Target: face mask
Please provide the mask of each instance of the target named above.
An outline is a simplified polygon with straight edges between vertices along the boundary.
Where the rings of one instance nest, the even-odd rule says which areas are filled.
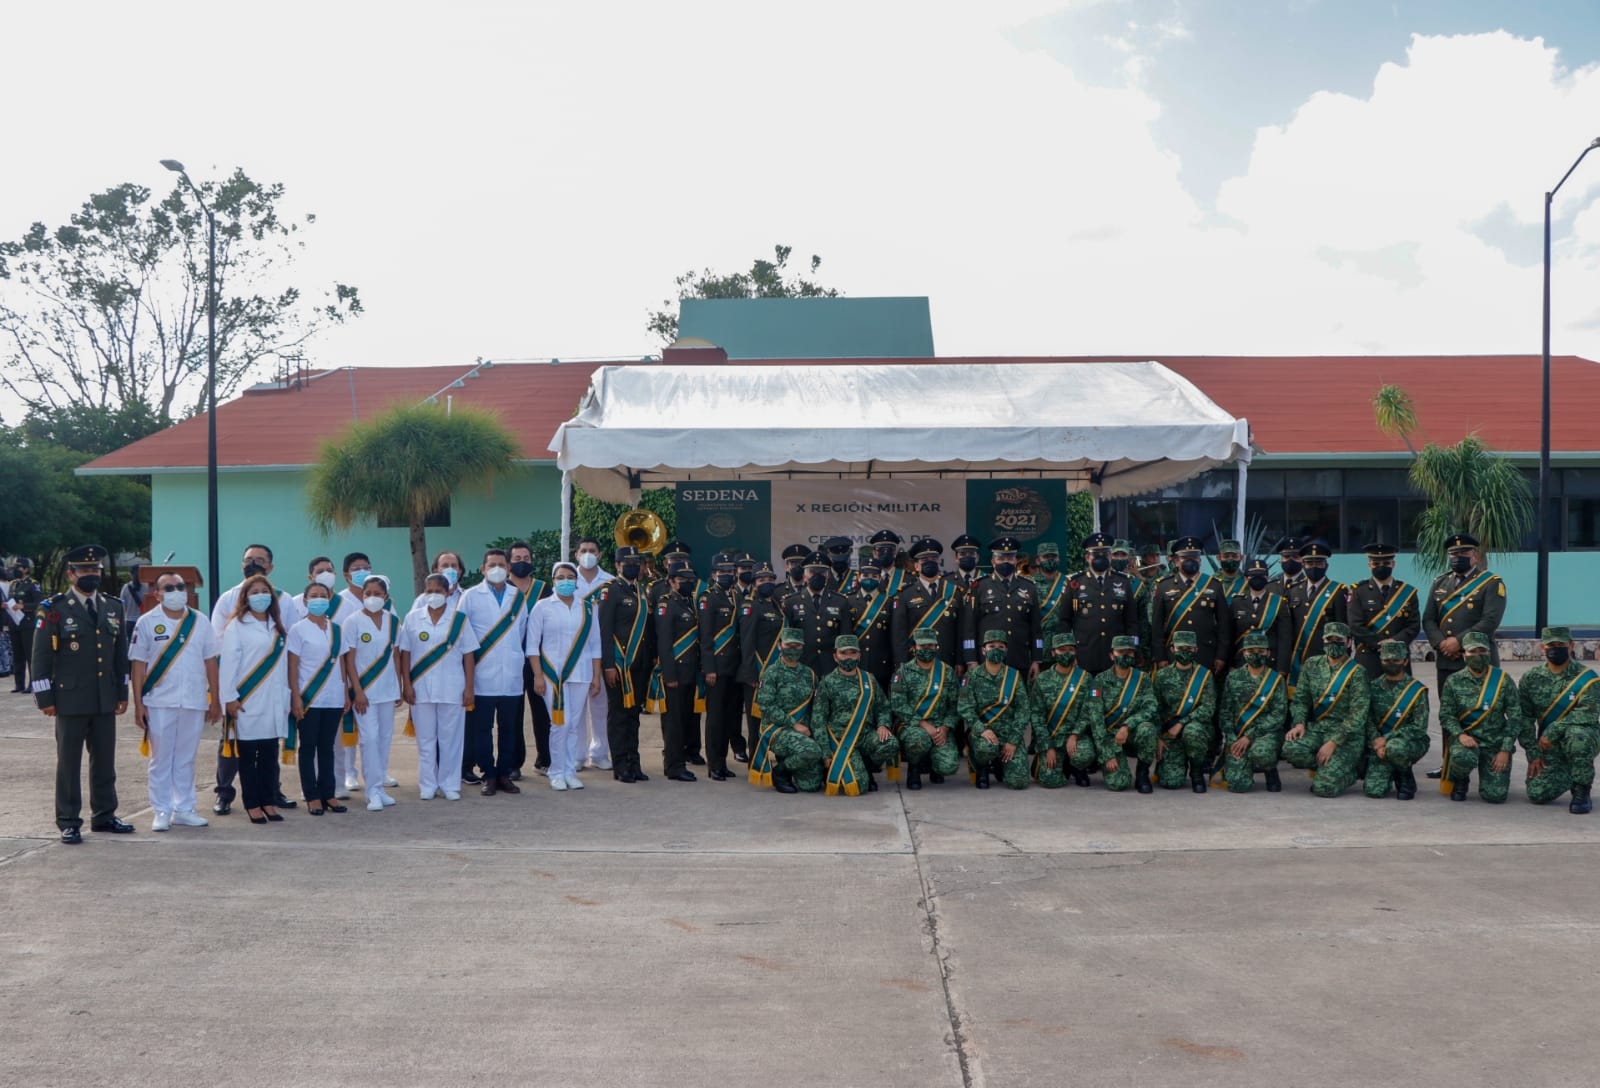
[[[599,560],[598,554],[590,553],[581,553],[578,557],[578,562],[581,569],[586,570],[593,570],[598,566]]]
[[[640,576],[641,570],[641,564],[637,563],[624,563],[620,565],[620,571],[623,578],[629,581],[635,580]]]
[[[1193,576],[1199,572],[1200,564],[1198,559],[1190,558],[1186,558],[1179,561],[1179,568],[1184,575]]]
[[[1450,557],[1449,562],[1450,569],[1457,573],[1467,573],[1472,567],[1472,560],[1470,556],[1462,555]]]
[[[1070,668],[1073,664],[1075,660],[1075,651],[1069,652],[1058,651],[1053,654],[1056,665],[1063,668]]]
[[[938,576],[940,568],[939,562],[930,560],[921,562],[919,569],[922,575],[927,578],[932,578]]]
[[[1549,646],[1544,650],[1546,659],[1550,664],[1565,665],[1570,657],[1570,648],[1563,646]]]
[[[970,555],[960,555],[957,560],[957,564],[959,569],[965,572],[970,572],[976,569],[977,565],[977,560],[976,556]]]
[[[798,577],[802,572],[803,568],[803,564],[796,562],[786,563],[785,568],[788,577],[792,580]]]
[[[1479,672],[1484,671],[1488,666],[1490,656],[1486,653],[1481,651],[1465,654],[1464,659],[1467,667],[1474,672]]]
[[[1118,572],[1126,572],[1129,566],[1130,561],[1126,558],[1111,558],[1110,563],[1111,569]]]
[[[721,588],[728,589],[733,586],[736,579],[734,574],[728,573],[720,573],[715,575],[715,582]]]
[[[1173,659],[1176,663],[1186,665],[1193,664],[1196,659],[1197,652],[1194,648],[1183,647],[1179,648],[1175,648],[1172,652]]]
[[[574,596],[577,587],[576,580],[564,578],[556,580],[554,587],[556,594],[561,597],[566,598]]]
[[[452,589],[457,585],[460,577],[460,572],[454,568],[450,567],[446,567],[440,572]]]
[[[993,648],[985,650],[985,660],[990,663],[999,664],[1004,664],[1007,658],[1007,650],[1004,648]]]
[[[886,548],[874,551],[874,557],[881,569],[892,566],[896,557],[895,549],[891,548]]]
[[[171,611],[178,611],[187,608],[187,590],[167,590],[162,593],[162,603],[165,608]]]
[[[1378,565],[1371,568],[1374,579],[1385,580],[1392,576],[1394,568],[1392,565]]]
[[[1226,574],[1233,575],[1237,573],[1240,567],[1240,561],[1232,559],[1219,560],[1220,569]]]
[[[850,565],[849,556],[833,556],[829,558],[833,569],[841,574],[848,570]]]
[[[1047,556],[1040,559],[1039,563],[1040,569],[1046,573],[1055,573],[1059,568],[1059,561],[1057,557],[1051,556]]]
[[[308,598],[305,603],[308,611],[311,615],[320,617],[327,615],[331,606],[331,599],[323,597]]]
[[[1300,561],[1293,559],[1284,559],[1281,563],[1281,568],[1285,575],[1293,576],[1301,572],[1303,565]]]
[[[529,561],[517,561],[510,564],[510,570],[512,574],[519,578],[527,578],[532,574],[534,569],[533,564]]]
[[[1308,580],[1315,582],[1319,581],[1325,578],[1327,573],[1327,567],[1322,565],[1312,566],[1307,565],[1304,569]]]
[[[835,660],[838,667],[842,672],[851,673],[855,672],[859,665],[859,658],[842,657]]]
[[[1113,654],[1113,662],[1117,667],[1126,669],[1131,667],[1133,662],[1133,655],[1126,653]]]
[[[827,584],[827,579],[826,575],[820,574],[813,574],[807,578],[807,584],[810,589],[814,591],[819,592],[823,590]]]
[[[259,575],[264,575],[266,572],[265,566],[259,562],[253,560],[245,563],[242,569],[244,577],[248,578]]]
[[[437,591],[433,591],[423,594],[423,600],[424,606],[429,609],[442,609],[447,599],[445,594]]]
[[[859,580],[860,587],[867,593],[875,592],[881,584],[878,578],[874,577],[864,577]]]
[[[1348,644],[1330,642],[1325,644],[1325,650],[1326,654],[1330,659],[1337,660],[1341,660],[1348,655],[1349,649]]]
[[[507,580],[509,576],[508,572],[505,567],[498,566],[493,568],[486,568],[483,573],[485,581],[492,585],[496,586],[503,585]]]
[[[1266,575],[1252,575],[1247,578],[1247,584],[1252,590],[1259,591],[1264,590],[1268,580]]]
[[[677,592],[682,595],[687,596],[691,595],[694,591],[696,584],[696,580],[685,578],[679,579],[675,583]]]
[[[996,575],[1002,578],[1007,578],[1013,575],[1016,570],[1016,563],[1008,561],[1000,561],[995,563],[993,568]]]
[[[738,572],[737,579],[741,585],[748,586],[754,584],[755,576],[753,570],[742,570]]]
[[[1405,661],[1395,661],[1390,660],[1381,662],[1382,671],[1387,675],[1394,676],[1404,673],[1406,666]]]
[[[370,613],[375,614],[379,613],[383,611],[386,603],[385,598],[377,596],[363,598],[363,608]]]
[[[938,658],[939,654],[939,647],[931,646],[922,646],[915,648],[914,653],[915,659],[920,662],[930,662]]]
[[[99,589],[102,579],[100,575],[80,575],[75,582],[79,591],[85,595],[93,595]]]
[[[797,663],[801,657],[802,647],[796,646],[784,646],[780,648],[780,657],[786,663],[792,665]]]
[[[1097,573],[1103,573],[1110,569],[1112,563],[1108,556],[1102,555],[1095,555],[1091,557],[1090,564],[1091,570]]]
[[[248,596],[248,604],[250,609],[257,614],[265,614],[269,609],[272,602],[271,594],[252,594]]]
[[[371,575],[370,569],[358,569],[351,572],[349,576],[350,583],[358,588],[363,586]]]
[[[321,585],[331,591],[337,585],[337,577],[333,571],[323,571],[314,576],[313,581],[316,584]]]
[[[1245,661],[1248,666],[1258,668],[1265,667],[1268,663],[1268,655],[1260,652],[1254,652],[1245,654]]]
[[[757,584],[755,591],[757,596],[763,599],[768,599],[772,597],[776,590],[776,583],[768,581]]]

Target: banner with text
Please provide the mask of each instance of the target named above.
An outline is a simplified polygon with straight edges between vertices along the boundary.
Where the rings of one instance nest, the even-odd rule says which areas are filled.
[[[762,481],[688,482],[677,485],[675,493],[677,535],[691,550],[691,564],[702,577],[710,577],[712,556],[721,551],[748,551],[758,559],[772,553],[772,482]]]
[[[980,562],[988,563],[987,550],[991,541],[1003,536],[1016,537],[1023,553],[1033,554],[1040,542],[1051,541],[1065,549],[1067,542],[1066,481],[1058,479],[1032,479],[1022,480],[982,479],[964,481],[965,511],[964,531],[978,538],[985,549]],[[1064,554],[1063,561],[1070,564],[1073,558]]]
[[[966,530],[967,519],[966,482],[961,480],[777,480],[772,482],[771,557],[776,570],[782,571],[780,553],[788,544],[801,543],[815,550],[830,535],[849,536],[860,549],[878,529],[893,529],[907,546],[912,540],[930,536],[940,541],[948,551],[952,540]]]

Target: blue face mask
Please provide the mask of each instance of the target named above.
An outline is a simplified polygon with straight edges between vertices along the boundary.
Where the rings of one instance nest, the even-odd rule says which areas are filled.
[[[453,568],[444,568],[441,573],[446,580],[449,586],[453,589],[456,585],[460,576],[460,572]]]
[[[574,595],[577,587],[575,579],[557,579],[554,584],[555,591],[559,597],[570,597]]]
[[[367,569],[358,569],[351,573],[349,579],[351,584],[359,588],[363,586],[371,575],[371,571]]]
[[[331,603],[330,599],[322,597],[306,599],[306,606],[309,613],[314,616],[325,616],[329,611]]]
[[[251,610],[258,614],[266,614],[272,602],[272,594],[260,593],[248,595],[248,603]]]

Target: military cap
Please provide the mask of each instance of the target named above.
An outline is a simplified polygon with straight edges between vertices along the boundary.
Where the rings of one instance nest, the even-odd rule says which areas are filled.
[[[806,545],[797,543],[786,546],[781,553],[781,558],[786,561],[793,559],[800,559],[804,560],[810,556],[811,552]]]
[[[727,570],[736,568],[737,564],[734,556],[729,553],[721,553],[713,560],[713,570]]]
[[[1244,572],[1247,576],[1255,574],[1268,575],[1269,571],[1267,563],[1262,559],[1256,559],[1249,562],[1244,568]]]
[[[984,631],[982,640],[984,644],[992,642],[1007,642],[1008,640],[1006,632],[998,629],[992,629]]]
[[[883,568],[885,562],[892,564],[892,560],[884,561],[869,553],[859,559],[859,566],[861,573],[865,573],[868,568],[875,572],[880,572]]]
[[[742,551],[735,554],[734,558],[737,566],[741,567],[754,566],[756,561],[753,555],[747,551]]]
[[[1243,650],[1260,649],[1270,649],[1270,642],[1266,634],[1260,631],[1253,631],[1243,636],[1242,645]]]
[[[1333,553],[1331,549],[1324,541],[1312,541],[1304,546],[1301,550],[1302,558],[1330,558]]]
[[[673,539],[663,545],[662,552],[663,558],[670,558],[676,556],[690,556],[692,552],[691,548],[681,540]]]
[[[1363,550],[1370,559],[1385,559],[1394,558],[1397,553],[1395,546],[1377,542],[1365,544]]]
[[[1085,538],[1083,546],[1086,550],[1094,548],[1110,548],[1113,542],[1113,538],[1105,532],[1093,532]]]
[[[1542,644],[1561,643],[1569,643],[1573,641],[1570,628],[1566,626],[1545,626],[1541,632],[1541,640]]]
[[[937,632],[924,628],[920,628],[913,631],[912,640],[915,645],[938,645],[939,639]]]
[[[804,565],[806,569],[817,568],[823,568],[832,569],[832,565],[827,556],[822,550],[818,550],[809,554],[805,561]]]
[[[64,555],[64,563],[69,566],[97,566],[102,565],[107,557],[106,549],[100,546],[92,545],[81,545],[70,550]]]
[[[1380,659],[1387,660],[1403,660],[1409,658],[1410,654],[1409,646],[1405,642],[1395,639],[1386,639],[1380,642],[1379,649]]]
[[[1159,555],[1163,554],[1163,548],[1157,543],[1146,543],[1138,546],[1137,553],[1140,557],[1151,555]]]
[[[1293,554],[1298,555],[1301,549],[1300,541],[1296,538],[1291,536],[1284,536],[1273,547],[1273,551],[1281,556]]]
[[[1350,634],[1348,626],[1339,622],[1327,622],[1323,629],[1323,635],[1325,639],[1328,637],[1337,637],[1349,640]]]
[[[902,538],[892,530],[888,529],[881,529],[873,534],[869,539],[869,544],[891,543],[898,545],[902,543]]]
[[[792,643],[799,643],[803,644],[805,640],[805,633],[803,629],[791,627],[785,627],[780,630],[779,637],[779,642]]]
[[[910,552],[914,559],[929,556],[937,556],[943,554],[943,546],[936,538],[923,538],[912,542]]]
[[[1171,638],[1171,644],[1176,647],[1178,646],[1189,647],[1198,647],[1198,640],[1196,632],[1189,630],[1181,630],[1174,633]]]
[[[776,577],[776,573],[769,561],[762,560],[755,564],[754,571],[754,578],[759,579],[763,577]]]
[[[836,637],[834,643],[834,648],[835,652],[842,650],[851,649],[859,651],[860,648],[857,636],[850,634],[843,634]]]
[[[826,539],[823,544],[823,550],[830,552],[847,552],[852,549],[853,544],[849,536],[835,535]]]
[[[1015,537],[1007,536],[1001,536],[990,543],[990,551],[999,553],[1016,552],[1020,550],[1020,543]]]
[[[1057,632],[1052,636],[1050,646],[1052,650],[1064,647],[1076,647],[1077,643],[1075,634],[1070,631]]]
[[[616,548],[614,555],[615,561],[619,563],[628,560],[632,560],[642,558],[638,548],[631,545],[623,545]]]
[[[1445,545],[1447,549],[1464,548],[1476,548],[1480,545],[1477,539],[1464,532],[1458,532],[1446,538]]]
[[[1233,552],[1242,554],[1242,545],[1240,541],[1232,539],[1227,539],[1219,542],[1218,547],[1218,553]]]
[[[1469,631],[1462,636],[1460,641],[1463,649],[1476,648],[1482,648],[1487,649],[1491,647],[1491,642],[1487,635],[1477,631]]]
[[[1115,539],[1110,550],[1112,555],[1119,554],[1132,554],[1132,547],[1129,541],[1125,539]]]
[[[1193,536],[1184,536],[1176,539],[1171,543],[1171,550],[1174,555],[1186,552],[1203,552],[1203,543],[1200,538]]]
[[[1059,556],[1060,552],[1059,546],[1052,542],[1047,541],[1039,544],[1036,549],[1036,555],[1041,556],[1052,555]]]
[[[19,570],[31,570],[33,565],[31,559],[25,556],[19,556],[15,561],[14,566]]]
[[[1137,648],[1137,640],[1135,637],[1126,635],[1113,636],[1111,647],[1113,651],[1118,650],[1132,650]]]
[[[953,550],[958,551],[964,549],[981,550],[981,542],[975,537],[969,534],[962,534],[953,541],[951,546]]]

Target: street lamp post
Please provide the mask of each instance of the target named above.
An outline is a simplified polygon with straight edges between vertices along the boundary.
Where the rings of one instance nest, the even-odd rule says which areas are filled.
[[[179,175],[205,214],[208,222],[207,307],[208,339],[207,400],[208,442],[207,451],[207,514],[208,566],[207,575],[211,608],[215,608],[220,592],[220,559],[218,497],[218,454],[216,420],[216,224],[214,215],[180,161],[165,158],[160,164]]]

